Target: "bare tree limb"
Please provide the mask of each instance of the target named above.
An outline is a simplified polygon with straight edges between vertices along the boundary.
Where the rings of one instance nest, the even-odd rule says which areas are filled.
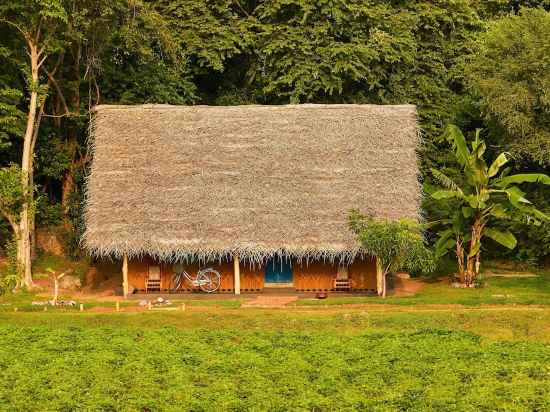
[[[37,67],[40,69],[43,64],[47,58],[48,56],[47,54],[42,57],[42,58],[38,63]]]
[[[38,23],[38,26],[36,31],[36,35],[34,40],[36,44],[38,44],[40,39],[41,32],[41,28],[43,20],[43,17],[40,17],[40,19]]]
[[[65,114],[69,114],[70,112],[65,98],[57,80],[55,79],[54,74],[57,69],[56,67],[53,73],[43,69],[46,74],[48,78],[50,83],[53,85],[62,104]],[[46,116],[49,117],[53,117],[51,116]]]

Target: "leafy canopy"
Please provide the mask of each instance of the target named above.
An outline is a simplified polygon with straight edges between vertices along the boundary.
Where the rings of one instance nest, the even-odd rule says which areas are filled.
[[[510,15],[498,20],[490,25],[489,29],[480,39],[478,52],[472,56],[466,68],[466,73],[470,84],[479,95],[488,120],[494,120],[506,133],[512,151],[529,160],[535,161],[542,165],[550,166],[550,13],[540,9],[524,9],[517,15]]]
[[[431,252],[427,249],[419,226],[416,222],[407,219],[395,220],[378,219],[370,216],[363,215],[357,211],[352,211],[350,215],[350,224],[352,231],[356,234],[363,249],[368,253],[379,258],[384,274],[401,270],[430,272],[435,269],[434,261]]]
[[[23,203],[27,201],[29,197],[29,195],[24,189],[22,185],[22,172],[19,166],[13,164],[8,167],[0,168],[0,212],[12,225],[16,224]]]

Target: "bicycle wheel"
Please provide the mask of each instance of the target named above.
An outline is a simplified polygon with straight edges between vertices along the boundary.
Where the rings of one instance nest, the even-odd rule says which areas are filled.
[[[212,293],[218,290],[218,289],[220,287],[221,279],[220,273],[211,268],[200,271],[197,275],[197,281],[201,290],[208,293]]]

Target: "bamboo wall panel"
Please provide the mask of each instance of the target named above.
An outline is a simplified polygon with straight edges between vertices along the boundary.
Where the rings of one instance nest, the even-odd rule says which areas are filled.
[[[326,263],[318,262],[310,262],[308,265],[295,263],[293,267],[294,280],[293,281],[295,289],[299,291],[327,291],[333,289],[337,271],[337,266]]]
[[[256,292],[262,290],[264,286],[265,274],[264,268],[257,265],[253,267],[246,265],[241,264],[241,292]]]
[[[355,261],[349,268],[349,273],[351,281],[351,286],[352,290],[358,290],[367,291],[376,290],[376,261],[373,257],[372,259],[359,259]]]
[[[233,262],[225,262],[217,265],[212,265],[208,266],[218,271],[221,275],[220,292],[234,292],[234,277]],[[241,285],[242,283],[242,276],[241,278]]]
[[[147,276],[149,263],[149,259],[145,258],[140,260],[129,260],[128,265],[128,282],[130,286],[138,290],[144,290]]]
[[[161,271],[161,290],[169,290],[173,288],[174,287],[173,282],[173,277],[174,273],[173,266],[172,264],[161,263],[160,265]]]

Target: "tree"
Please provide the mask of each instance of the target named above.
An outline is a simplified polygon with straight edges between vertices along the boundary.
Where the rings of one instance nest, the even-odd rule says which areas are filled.
[[[461,182],[456,182],[440,170],[432,169],[433,175],[445,189],[435,191],[431,196],[437,200],[454,202],[450,216],[435,223],[444,225],[448,228],[439,233],[439,238],[436,244],[436,255],[440,256],[453,247],[456,251],[460,280],[470,287],[479,273],[481,258],[481,243],[483,238],[487,237],[508,248],[513,249],[517,242],[515,236],[508,230],[501,231],[494,227],[495,220],[522,220],[527,223],[538,224],[542,221],[546,221],[550,218],[537,209],[525,198],[525,194],[517,185],[528,182],[550,185],[550,179],[547,175],[534,173],[509,175],[510,169],[502,169],[510,160],[506,153],[500,153],[489,167],[485,161],[484,156],[486,148],[484,141],[480,139],[480,130],[477,131],[470,150],[463,134],[457,126],[451,124],[444,135],[453,145],[457,161],[461,168]],[[470,242],[466,251],[465,244]]]
[[[27,78],[29,97],[26,126],[23,141],[23,148],[21,162],[21,191],[32,197],[33,177],[33,154],[43,113],[43,105],[46,91],[44,86],[40,84],[40,71],[49,55],[58,48],[60,27],[67,22],[67,15],[60,0],[21,0],[6,3],[0,6],[0,23],[5,23],[21,36],[28,56],[28,67]],[[33,286],[31,267],[31,215],[32,211],[29,198],[25,198],[21,206],[20,216],[18,222],[19,228],[17,232],[17,254],[18,266],[22,272],[21,285],[29,287]]]
[[[14,240],[16,241],[21,238],[21,227],[19,219],[21,218],[21,211],[25,205],[28,207],[32,207],[30,200],[30,187],[23,187],[22,183],[24,178],[21,168],[13,164],[8,167],[0,168],[0,214],[9,224],[12,230]],[[20,275],[22,271],[21,262],[18,258],[17,251],[13,257],[12,242],[8,242],[7,246],[8,262],[11,267],[8,267],[9,277],[14,276],[20,281]],[[7,279],[0,279],[0,294],[4,291],[5,287],[4,283],[11,284]]]
[[[58,49],[55,58],[59,65],[56,70],[44,70],[53,91],[48,108],[54,117],[54,123],[64,141],[65,151],[70,159],[69,167],[63,170],[61,201],[66,228],[72,229],[69,217],[70,202],[75,188],[75,176],[84,169],[87,157],[83,155],[88,127],[89,111],[93,105],[108,102],[127,104],[140,103],[159,103],[186,104],[194,101],[195,86],[190,84],[186,62],[181,49],[173,36],[165,18],[147,2],[139,0],[130,2],[123,0],[72,0],[66,2],[70,11],[67,15],[64,46]]]
[[[474,92],[478,93],[486,119],[490,122],[495,122],[504,132],[500,137],[505,137],[511,152],[521,156],[525,159],[535,161],[544,166],[550,166],[550,12],[540,9],[529,9],[523,8],[518,15],[510,15],[502,18],[491,24],[488,31],[480,37],[477,52],[471,55],[465,71],[467,79]]]
[[[350,227],[357,236],[363,250],[372,255],[377,257],[382,273],[382,296],[386,297],[386,280],[387,274],[401,270],[432,272],[435,268],[432,253],[427,248],[419,226],[416,222],[405,219],[394,221],[383,219],[377,219],[373,217],[363,215],[357,211],[352,211],[350,215]]]

